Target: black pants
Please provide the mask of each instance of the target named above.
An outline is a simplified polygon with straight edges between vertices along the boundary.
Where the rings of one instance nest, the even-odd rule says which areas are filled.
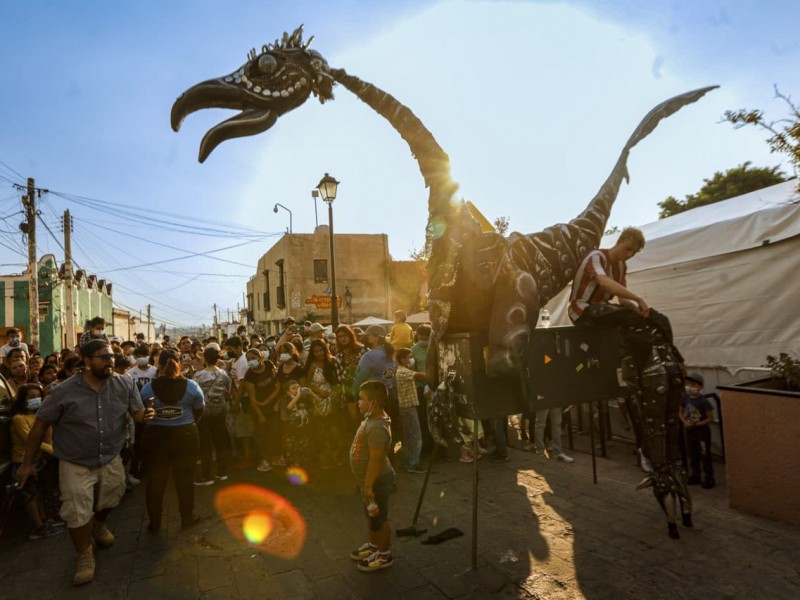
[[[701,460],[703,473],[706,479],[714,480],[713,466],[711,452],[711,428],[707,426],[695,427],[686,429],[686,435],[690,464],[690,475],[694,477],[700,477]]]
[[[216,451],[216,475],[226,477],[231,459],[231,442],[226,423],[226,413],[222,414],[215,416],[204,415],[197,426],[199,438],[199,448],[203,480],[208,481],[212,479],[212,452]]]
[[[199,440],[197,427],[193,424],[171,427],[148,425],[144,434],[146,477],[146,504],[151,528],[158,528],[161,524],[163,499],[167,484],[171,476],[174,483],[178,499],[179,510],[183,523],[192,520],[194,507],[194,475],[198,454]]]

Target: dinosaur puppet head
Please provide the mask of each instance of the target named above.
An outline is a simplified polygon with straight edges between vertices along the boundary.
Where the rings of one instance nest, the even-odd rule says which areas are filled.
[[[282,39],[263,46],[260,53],[250,50],[247,62],[229,75],[205,81],[185,91],[174,103],[171,112],[171,123],[173,130],[178,131],[184,118],[190,113],[207,108],[227,108],[241,110],[239,114],[211,128],[204,137],[200,146],[199,161],[203,162],[220,143],[228,139],[258,134],[270,128],[279,117],[304,103],[312,93],[322,102],[333,98],[332,89],[333,81],[326,61],[318,52],[307,49],[313,37],[303,44],[301,24],[292,34],[284,33]]]

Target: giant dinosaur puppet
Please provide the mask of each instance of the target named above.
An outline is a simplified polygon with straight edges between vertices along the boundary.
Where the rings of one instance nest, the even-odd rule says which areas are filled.
[[[248,54],[246,62],[230,74],[195,85],[175,100],[171,115],[172,128],[177,132],[186,115],[205,108],[233,108],[242,112],[208,130],[200,145],[199,159],[202,163],[222,141],[267,131],[283,115],[304,103],[313,94],[321,103],[333,99],[333,85],[338,82],[386,119],[408,144],[429,190],[429,218],[426,231],[432,240],[428,269],[429,285],[429,306],[434,336],[429,346],[428,373],[430,381],[438,382],[436,349],[445,332],[486,331],[489,345],[487,370],[490,375],[501,376],[519,371],[539,309],[572,280],[583,258],[598,245],[623,179],[628,179],[626,163],[630,150],[668,116],[712,90],[712,86],[679,95],[655,107],[644,118],[625,145],[612,172],[583,212],[567,224],[558,224],[532,235],[513,234],[507,239],[493,232],[483,232],[464,204],[456,199],[457,185],[451,177],[448,156],[413,112],[386,92],[339,69],[330,67],[324,58],[302,41],[302,27]],[[657,497],[670,518],[663,496],[683,495],[666,465],[662,465],[665,475],[661,484],[657,471],[650,479]],[[664,415],[664,398],[660,398],[649,408]],[[666,370],[660,365],[656,370],[660,382],[666,383]],[[659,463],[666,461],[666,454],[661,450],[652,453]],[[666,434],[661,430],[658,445],[663,449]]]

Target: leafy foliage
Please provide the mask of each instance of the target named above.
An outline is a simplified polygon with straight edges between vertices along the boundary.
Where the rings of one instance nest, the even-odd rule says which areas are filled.
[[[786,353],[780,353],[778,357],[767,355],[767,364],[763,366],[770,368],[772,377],[784,382],[789,390],[800,390],[800,359],[791,356]]]
[[[768,132],[770,136],[767,141],[772,153],[781,153],[787,155],[793,166],[796,177],[800,172],[800,107],[792,102],[790,97],[781,93],[776,86],[775,91],[775,97],[783,101],[788,106],[788,116],[774,121],[767,121],[762,110],[741,109],[736,111],[725,111],[723,119],[733,124],[737,129],[750,124]],[[800,191],[800,183],[797,190]]]
[[[506,216],[502,216],[497,218],[492,222],[498,234],[505,236],[507,232],[510,225],[510,218]]]
[[[709,179],[704,179],[704,184],[697,193],[687,195],[684,200],[679,200],[671,196],[658,203],[660,209],[659,218],[662,219],[695,208],[724,200],[773,185],[787,180],[786,176],[777,166],[769,168],[759,167],[751,169],[749,161],[737,167],[723,172],[717,172]]]

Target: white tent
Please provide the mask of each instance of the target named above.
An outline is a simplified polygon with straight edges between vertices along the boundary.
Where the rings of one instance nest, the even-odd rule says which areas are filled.
[[[369,316],[353,324],[353,326],[363,327],[367,327],[371,325],[382,325],[393,324],[393,321],[370,316]]]
[[[768,354],[776,355],[780,352],[800,353],[800,196],[795,191],[797,179],[690,211],[640,227],[646,238],[645,250],[628,262],[628,286],[646,299],[651,306],[668,315],[672,323],[676,342],[689,367],[727,372],[723,379],[729,380],[739,367],[757,367],[764,364]],[[569,286],[548,305],[553,326],[570,324],[566,312]],[[615,235],[604,238],[601,247],[612,247]],[[744,378],[754,377],[751,370]]]
[[[418,324],[431,323],[431,321],[428,311],[423,312],[415,313],[407,317],[406,322],[410,324]]]

